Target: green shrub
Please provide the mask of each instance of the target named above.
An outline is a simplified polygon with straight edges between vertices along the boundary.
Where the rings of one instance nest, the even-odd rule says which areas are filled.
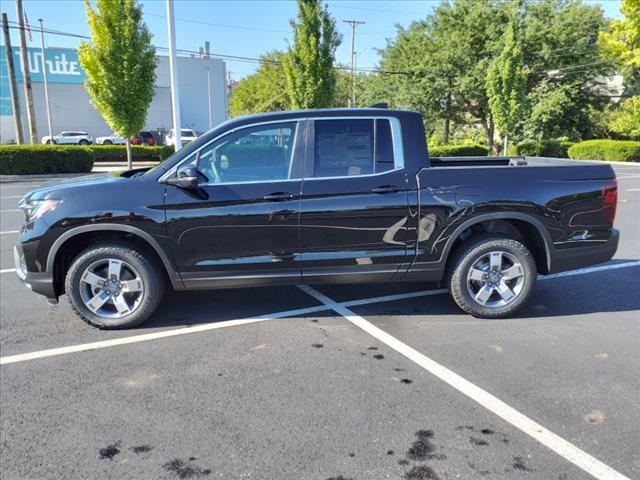
[[[629,162],[640,162],[640,141],[602,140],[588,140],[573,145],[569,150],[569,156],[573,159],[585,159]]]
[[[574,143],[569,141],[553,140],[544,140],[540,141],[534,140],[528,140],[520,143],[515,146],[515,155],[522,156],[545,157],[568,158],[568,150]]]
[[[90,173],[94,164],[93,153],[86,147],[50,145],[0,145],[0,174],[9,175],[72,173]]]
[[[80,147],[87,148],[92,151],[96,162],[127,162],[126,146],[122,145],[96,145],[88,147]],[[156,161],[160,161],[167,157],[162,156],[166,149],[170,148],[173,153],[172,147],[160,147],[138,146],[132,146],[133,161],[145,161],[149,162]]]
[[[486,147],[479,145],[448,145],[446,146],[435,146],[429,147],[429,155],[435,157],[447,157],[470,156],[488,156],[488,150]]]

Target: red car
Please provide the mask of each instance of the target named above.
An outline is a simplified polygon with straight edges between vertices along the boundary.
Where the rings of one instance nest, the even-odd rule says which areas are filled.
[[[130,138],[131,145],[140,145],[155,146],[155,140],[151,132],[147,131],[141,131],[139,134]]]

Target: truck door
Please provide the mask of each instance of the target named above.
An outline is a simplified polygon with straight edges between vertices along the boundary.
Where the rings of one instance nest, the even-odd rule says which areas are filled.
[[[304,281],[313,283],[332,282],[340,283],[374,281],[386,281],[392,279],[405,259],[406,251],[408,204],[408,188],[404,165],[400,124],[396,118],[369,118],[355,117],[336,119],[309,119],[300,208],[301,262]]]
[[[172,240],[172,253],[184,282],[189,287],[204,288],[297,282],[301,280],[301,269],[296,259],[300,249],[298,220],[305,121],[289,120],[244,127],[229,133],[202,147],[186,162],[195,164],[203,176],[196,190],[187,190],[168,185],[166,196],[167,233]]]

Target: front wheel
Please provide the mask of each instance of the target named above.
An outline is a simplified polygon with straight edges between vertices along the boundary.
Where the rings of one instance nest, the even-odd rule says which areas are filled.
[[[75,259],[66,276],[66,292],[72,307],[82,320],[95,327],[103,329],[113,329],[133,327],[147,320],[156,309],[162,297],[164,286],[164,279],[160,269],[153,260],[149,259],[139,251],[123,243],[102,243],[88,248]]]
[[[79,144],[82,145],[89,145],[90,142],[86,140],[83,139],[79,141]]]
[[[102,143],[105,145],[112,145],[113,142],[110,140],[106,140]]]
[[[504,318],[512,315],[528,301],[536,282],[536,266],[532,254],[522,243],[510,238],[494,235],[472,240],[458,251],[453,261],[448,280],[448,288],[456,304],[464,311],[476,317],[485,318]]]

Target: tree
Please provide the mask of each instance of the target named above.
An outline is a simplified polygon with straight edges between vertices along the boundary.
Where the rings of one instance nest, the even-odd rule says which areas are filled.
[[[523,58],[521,45],[518,13],[516,11],[504,37],[504,44],[501,52],[491,63],[487,73],[486,86],[490,106],[494,121],[505,137],[504,148],[506,156],[507,146],[507,137],[513,135],[516,126],[520,120],[524,111],[525,99],[524,88],[526,80],[526,74],[523,69]]]
[[[284,67],[291,106],[295,109],[309,109],[330,107],[333,102],[336,86],[336,72],[334,68],[335,51],[341,42],[341,36],[336,29],[335,20],[330,16],[327,6],[322,4],[320,0],[298,0],[298,22],[292,19],[291,23],[294,33],[293,45],[289,47],[287,54],[284,59]]]
[[[285,87],[286,83],[286,76],[282,62],[285,55],[282,51],[275,50],[260,57],[261,64],[256,72],[242,79],[234,89],[229,102],[229,108],[231,116],[235,116],[258,113],[287,110],[291,109],[291,103]]]
[[[622,12],[625,16],[625,20],[613,20],[611,26],[611,30],[600,32],[599,37],[602,53],[606,56],[615,60],[621,68],[625,80],[629,85],[639,89],[640,79],[640,0],[623,0],[621,8]]]
[[[611,113],[611,117],[609,120],[608,129],[616,133],[633,138],[640,139],[640,94],[629,98],[622,103],[622,105]]]
[[[96,0],[96,11],[91,6],[89,0],[85,0],[85,8],[91,33],[91,43],[82,43],[79,48],[79,60],[87,76],[85,86],[91,97],[92,103],[102,115],[114,132],[126,138],[128,166],[132,169],[132,156],[129,138],[144,127],[147,111],[154,94],[155,70],[156,64],[155,49],[151,43],[152,36],[142,19],[142,10],[135,0]]]

